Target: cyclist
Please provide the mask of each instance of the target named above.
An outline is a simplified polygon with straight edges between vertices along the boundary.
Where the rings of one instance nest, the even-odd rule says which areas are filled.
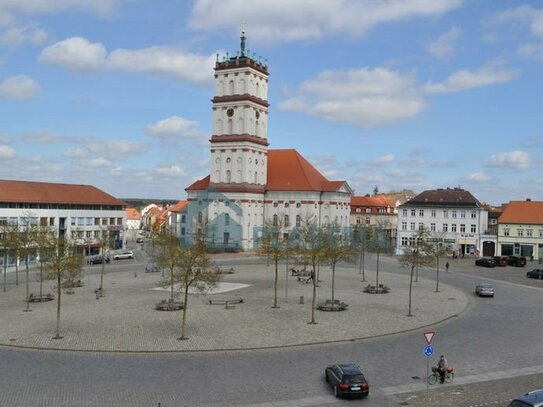
[[[442,355],[441,355],[438,362],[437,368],[440,375],[440,380],[441,384],[443,384],[445,380],[445,376],[447,371],[448,365],[447,359]]]

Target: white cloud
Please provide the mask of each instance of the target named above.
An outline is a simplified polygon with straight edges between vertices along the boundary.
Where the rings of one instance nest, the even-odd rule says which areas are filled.
[[[405,75],[383,68],[370,69],[364,68],[355,70],[348,70],[326,71],[320,74],[316,78],[304,81],[296,92],[296,96],[282,102],[279,107],[284,110],[300,111],[332,121],[352,122],[364,126],[375,126],[392,123],[416,116],[424,109],[425,103],[421,96],[414,88],[414,79],[412,75]]]
[[[87,39],[79,37],[71,37],[47,47],[40,53],[39,61],[43,63],[58,65],[72,71],[95,71],[103,68],[106,56],[106,48],[100,43],[90,43]]]
[[[200,136],[202,134],[199,130],[198,123],[178,116],[173,116],[145,126],[145,134],[153,137],[166,139],[179,138],[191,138]]]
[[[458,92],[480,87],[493,85],[508,82],[518,78],[519,74],[518,71],[508,70],[498,70],[491,68],[483,68],[477,71],[461,70],[456,72],[449,76],[444,82],[438,83],[427,82],[424,87],[427,93],[449,93]]]
[[[30,77],[26,75],[16,75],[18,76],[13,76],[6,79],[0,84],[0,97],[15,99],[27,99],[32,97],[36,95],[40,90],[40,85]]]
[[[109,140],[104,140],[88,142],[78,146],[73,146],[66,149],[63,154],[64,156],[77,159],[93,157],[97,158],[101,158],[110,162],[124,159],[128,156],[137,155],[141,154],[148,150],[147,144],[141,142],[119,139],[120,140],[113,139]]]
[[[111,166],[112,164],[110,161],[104,158],[100,157],[96,158],[94,158],[78,161],[80,162],[82,166],[89,168],[103,168]]]
[[[126,0],[94,0],[90,1],[72,0],[0,0],[0,13],[43,14],[51,14],[61,12],[70,9],[78,9],[104,15],[109,15],[117,5]]]
[[[159,46],[136,50],[118,49],[112,51],[108,54],[104,45],[98,42],[93,43],[82,37],[73,37],[58,42],[43,49],[39,58],[39,62],[60,66],[71,71],[97,71],[105,69],[120,71],[169,75],[198,84],[210,83],[213,79],[212,74],[216,56],[212,55],[206,56],[198,54],[184,52],[181,50],[170,47],[163,47]]]
[[[486,173],[479,172],[475,172],[475,173],[470,174],[465,177],[466,181],[477,182],[485,182],[490,180],[493,178],[490,174]]]
[[[371,164],[379,166],[393,162],[395,159],[395,155],[393,154],[389,154],[385,155],[378,157],[371,161]]]
[[[536,59],[543,60],[543,43],[526,43],[519,46],[518,51],[519,56],[526,58],[532,58]]]
[[[456,41],[461,34],[461,30],[457,27],[453,26],[449,31],[442,35],[434,41],[429,44],[428,48],[429,52],[437,58],[441,60],[447,60],[453,57],[455,52],[454,46]]]
[[[0,46],[5,46],[15,48],[25,43],[29,43],[35,45],[41,44],[45,42],[48,36],[47,32],[44,30],[31,25],[23,25],[25,26],[10,27],[6,28],[3,33],[0,34]]]
[[[543,9],[536,9],[530,6],[523,5],[513,9],[506,10],[496,15],[495,20],[501,22],[513,20],[517,20],[528,21],[530,30],[533,35],[539,37],[543,37]]]
[[[167,166],[157,167],[154,172],[158,175],[160,176],[171,177],[175,177],[182,176],[186,175],[186,172],[178,166],[174,165],[170,166]]]
[[[51,144],[58,143],[62,141],[61,137],[58,136],[53,134],[47,133],[37,133],[33,134],[30,134],[23,136],[23,140],[28,143]]]
[[[15,157],[16,153],[16,150],[10,146],[4,145],[0,145],[0,158],[5,158],[3,159],[11,158]]]
[[[391,0],[387,1],[361,0],[356,1],[344,0],[330,0],[318,2],[313,0],[262,0],[251,2],[240,0],[197,0],[193,8],[188,27],[199,30],[227,30],[239,27],[239,21],[251,21],[247,28],[250,38],[261,42],[279,42],[317,39],[329,35],[361,36],[378,24],[388,23],[413,18],[438,16],[455,9],[462,4],[463,0]]]
[[[488,167],[515,168],[519,169],[528,168],[532,165],[532,160],[529,154],[523,151],[516,150],[509,152],[505,152],[492,155],[484,164]]]
[[[212,81],[212,73],[215,62],[216,56],[213,55],[207,56],[183,52],[174,48],[158,46],[139,50],[134,50],[118,49],[111,52],[107,60],[107,68],[115,70],[134,72],[162,74],[172,75],[181,79],[196,83],[208,83]]]

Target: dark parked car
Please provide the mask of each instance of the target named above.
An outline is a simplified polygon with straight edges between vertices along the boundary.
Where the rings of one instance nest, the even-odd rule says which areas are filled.
[[[143,237],[139,237],[136,239],[136,243],[143,243],[144,241]]]
[[[354,364],[339,364],[328,366],[325,370],[325,380],[329,383],[333,390],[336,397],[345,396],[357,396],[364,397],[369,394],[369,385],[365,378],[363,373],[358,365]]]
[[[476,285],[475,290],[475,294],[478,296],[485,296],[494,297],[495,292],[493,287],[492,284],[488,283],[481,283]]]
[[[512,400],[508,406],[509,407],[543,407],[543,389],[539,389],[541,390],[537,390],[529,392],[524,395],[519,397]]]
[[[496,265],[496,263],[493,257],[482,257],[477,259],[476,258],[475,265],[479,266],[488,267],[495,267]]]
[[[102,264],[102,256],[95,256],[88,261],[89,264]],[[110,262],[110,258],[106,256],[103,259],[105,263],[109,263]]]
[[[512,255],[507,257],[507,264],[513,266],[520,267],[524,267],[526,264],[526,258],[522,256],[516,256]]]
[[[543,279],[543,269],[536,269],[529,271],[526,275],[528,278]]]
[[[507,256],[494,256],[494,261],[495,259],[496,266],[502,267],[507,266]]]

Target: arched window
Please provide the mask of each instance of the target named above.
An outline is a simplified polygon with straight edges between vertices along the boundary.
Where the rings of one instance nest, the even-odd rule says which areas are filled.
[[[278,217],[275,213],[273,216],[273,225],[276,226],[277,226],[278,222]]]
[[[235,88],[234,81],[232,80],[230,80],[229,85],[229,94],[232,95],[235,93]]]
[[[296,215],[296,227],[300,227],[301,225],[301,217],[300,215]]]
[[[287,227],[289,226],[289,215],[285,215],[284,218],[284,226]]]
[[[225,216],[225,226],[229,226],[230,224],[230,217],[228,213],[226,213]]]
[[[258,136],[259,134],[259,121],[255,121],[255,135]]]
[[[201,211],[199,212],[198,213],[198,222],[200,225],[203,221],[203,215]]]
[[[254,183],[257,184],[258,182],[258,172],[255,172],[254,175]]]
[[[228,170],[226,172],[226,182],[229,183],[231,182],[231,172],[232,171]]]
[[[230,119],[228,121],[228,134],[233,134],[233,121],[234,120]]]
[[[255,91],[255,95],[256,97],[260,97],[260,86],[258,82],[256,84]]]

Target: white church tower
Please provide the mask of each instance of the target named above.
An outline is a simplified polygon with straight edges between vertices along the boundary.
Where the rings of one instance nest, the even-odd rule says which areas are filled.
[[[266,184],[267,176],[267,140],[268,104],[267,100],[268,86],[268,74],[267,67],[250,57],[245,49],[245,34],[242,30],[240,50],[236,56],[231,58],[227,55],[223,62],[216,61],[215,70],[215,96],[212,101],[213,133],[211,138],[210,187],[225,192],[263,192]]]

